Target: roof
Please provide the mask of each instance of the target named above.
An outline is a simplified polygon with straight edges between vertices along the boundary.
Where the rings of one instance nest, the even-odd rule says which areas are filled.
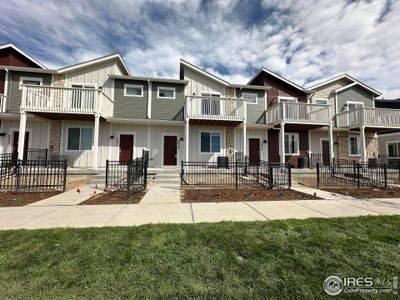
[[[64,73],[77,70],[78,69],[83,68],[99,63],[105,62],[111,60],[116,60],[120,62],[124,69],[126,73],[126,75],[130,75],[129,69],[127,67],[124,61],[119,53],[114,53],[109,55],[108,55],[97,58],[83,62],[69,66],[58,69],[59,74],[60,73]]]
[[[3,70],[17,71],[24,72],[36,73],[49,74],[53,74],[57,73],[57,70],[51,69],[46,69],[27,67],[17,67],[0,65],[0,69]]]
[[[249,85],[263,72],[264,72],[284,82],[301,91],[305,93],[307,93],[312,92],[295,83],[269,70],[264,67],[262,67],[257,74],[253,76],[247,84]]]
[[[382,108],[400,109],[400,99],[375,99],[375,107]]]
[[[184,84],[188,84],[188,81],[186,80],[173,79],[161,78],[148,77],[136,76],[129,76],[119,75],[109,74],[108,76],[111,78],[117,79],[134,80],[143,81],[162,82],[167,83]]]
[[[253,85],[249,85],[233,84],[229,84],[229,87],[236,88],[245,89],[262,90],[269,90],[272,88],[269,86]]]
[[[46,66],[45,66],[22,50],[14,45],[15,44],[9,43],[3,43],[5,44],[0,44],[0,50],[10,48],[21,54],[23,56],[35,64],[39,67],[43,69],[47,69]]]
[[[207,77],[220,83],[227,86],[229,85],[229,82],[226,81],[204,70],[182,59],[180,59],[180,64],[182,68],[182,65],[190,68],[198,72]]]
[[[346,73],[340,75],[324,81],[310,87],[308,88],[311,89],[315,89],[344,78],[346,78],[353,82],[353,83],[339,89],[335,92],[339,92],[346,89],[352,87],[350,86],[358,85],[368,90],[372,93],[377,96],[381,96],[381,92],[380,92],[365,84],[355,78],[351,76]]]

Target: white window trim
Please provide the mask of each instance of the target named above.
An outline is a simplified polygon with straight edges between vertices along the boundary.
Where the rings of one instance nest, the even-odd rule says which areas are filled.
[[[346,102],[347,106],[347,111],[349,111],[349,104],[361,104],[361,107],[364,107],[364,102],[352,101],[348,101]]]
[[[318,104],[317,102],[318,101],[324,101],[327,103],[323,104],[319,104],[320,105],[329,105],[329,99],[327,98],[318,97],[314,98],[314,101],[315,99],[314,104]]]
[[[94,128],[89,126],[75,126],[71,125],[66,127],[66,139],[65,148],[65,152],[80,152],[91,151],[93,150],[94,134]],[[81,146],[81,129],[84,128],[88,128],[92,129],[92,136],[91,149],[82,150],[80,149],[76,150],[72,150],[68,149],[69,130],[71,128],[78,128],[80,129],[79,144],[79,149]]]
[[[176,88],[174,87],[170,87],[158,86],[157,89],[157,98],[160,99],[176,99]],[[160,88],[161,89],[173,91],[173,97],[161,97],[159,93],[160,92]]]
[[[219,92],[209,92],[201,91],[200,93],[202,97],[219,98],[217,97],[221,98],[222,94]],[[219,96],[212,96],[212,94],[217,95]],[[205,95],[205,94],[209,94],[210,95]]]
[[[361,142],[361,138],[358,136],[349,136],[348,139],[348,143],[349,157],[361,157],[361,146],[362,148]],[[356,138],[357,140],[357,149],[359,152],[359,154],[352,154],[351,151],[351,144],[350,139],[352,138]]]
[[[23,80],[38,81],[40,82],[39,86],[42,86],[43,84],[43,78],[41,77],[33,77],[21,76],[20,78],[19,85],[19,89],[22,89]]]
[[[256,97],[256,102],[250,102],[246,101],[246,98],[245,101],[247,104],[258,104],[258,95],[257,93],[247,92],[242,92],[242,98],[244,99],[243,95],[246,94],[251,95],[255,95]]]
[[[386,149],[387,157],[389,158],[396,159],[400,158],[400,153],[397,153],[398,156],[390,156],[389,151],[389,144],[396,144],[396,148],[398,143],[399,145],[400,143],[400,141],[389,141],[387,142],[386,143]]]
[[[144,91],[144,86],[142,85],[126,84],[124,84],[124,96],[127,97],[136,97],[138,98],[143,97]],[[139,95],[130,95],[126,93],[127,89],[128,88],[140,88],[141,90],[141,94]]]
[[[278,96],[278,103],[280,103],[282,99],[283,100],[295,100],[292,102],[298,103],[298,98],[296,97],[282,96]]]
[[[285,148],[285,144],[283,145],[285,153],[285,155],[289,155],[296,156],[300,155],[300,151],[299,147],[300,149],[299,133],[297,132],[288,132],[286,133],[285,131],[285,138],[288,135],[292,135],[296,136],[297,144],[297,152],[295,153],[287,153]]]
[[[70,87],[73,88],[74,88],[73,85],[78,85],[83,87],[80,88],[85,89],[97,89],[96,84],[88,83],[80,83],[72,82],[74,83],[70,83]],[[77,88],[76,86],[75,88]],[[91,87],[88,87],[89,86]]]
[[[222,132],[220,131],[200,131],[199,138],[199,153],[202,154],[206,154],[210,155],[217,154],[221,154],[222,152]],[[220,145],[219,145],[220,150],[219,152],[215,152],[209,151],[211,152],[202,152],[201,149],[201,137],[202,133],[209,133],[211,138],[211,134],[216,133],[218,133],[220,136]],[[211,140],[210,141],[210,151],[211,149]]]

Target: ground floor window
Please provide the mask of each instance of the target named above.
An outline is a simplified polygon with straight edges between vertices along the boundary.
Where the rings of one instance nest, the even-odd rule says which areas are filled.
[[[91,150],[92,146],[93,135],[93,131],[92,128],[68,128],[68,135],[67,150]]]
[[[285,154],[288,155],[299,155],[299,137],[298,133],[285,133]]]
[[[400,156],[400,142],[389,142],[387,145],[388,156],[391,158],[399,158]]]
[[[221,138],[220,133],[214,132],[201,132],[201,136],[200,140],[201,146],[201,153],[219,153],[220,151],[220,146]]]
[[[360,156],[361,154],[361,146],[360,137],[349,137],[349,147],[350,155],[353,156]]]

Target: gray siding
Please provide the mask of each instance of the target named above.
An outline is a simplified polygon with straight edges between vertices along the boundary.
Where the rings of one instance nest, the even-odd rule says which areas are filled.
[[[51,74],[46,74],[34,73],[24,72],[10,71],[10,77],[8,97],[9,97],[8,101],[9,112],[14,113],[20,113],[21,100],[22,96],[22,91],[19,87],[20,77],[28,77],[41,78],[43,79],[42,84],[46,86],[51,86],[52,76]]]
[[[184,105],[185,99],[184,94],[185,84],[176,84],[166,83],[152,82],[152,110],[151,117],[152,119],[171,120],[184,120]],[[176,99],[162,99],[158,98],[158,87],[171,87],[175,88],[176,93]]]
[[[244,90],[238,89],[237,88],[236,93],[237,97],[240,98],[242,97],[242,92],[249,93],[256,93],[257,95],[258,100],[257,104],[247,104],[247,122],[250,123],[265,123],[264,113],[265,109],[265,91],[262,90],[260,91],[249,89],[250,90],[242,89]]]
[[[146,81],[126,80],[115,79],[114,94],[114,118],[126,118],[141,119],[145,119],[147,115],[147,89],[148,89]],[[143,97],[138,97],[124,96],[124,84],[143,85]]]
[[[347,104],[347,101],[362,102],[363,102],[365,107],[373,107],[373,95],[360,86],[356,85],[356,86],[351,87],[337,94],[337,99],[338,111],[339,113],[345,110],[346,110],[345,104]]]

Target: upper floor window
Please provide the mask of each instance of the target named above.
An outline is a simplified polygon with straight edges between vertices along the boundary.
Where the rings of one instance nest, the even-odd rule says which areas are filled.
[[[143,85],[139,85],[125,84],[124,87],[124,96],[137,97],[143,97]]]
[[[297,103],[298,101],[299,100],[295,97],[279,96],[278,98],[278,102],[282,102]]]
[[[92,148],[93,132],[92,128],[68,128],[68,135],[67,150],[91,150]]]
[[[158,95],[158,98],[171,99],[175,99],[175,97],[176,91],[174,87],[158,87],[157,91]]]
[[[34,85],[41,86],[43,83],[43,78],[35,77],[20,77],[20,84],[29,85]]]
[[[288,155],[299,155],[299,137],[298,133],[285,133],[284,142],[285,140],[285,146],[284,144],[285,150],[285,154]]]
[[[315,104],[324,105],[328,105],[328,99],[324,98],[315,98]]]
[[[245,99],[246,102],[252,104],[257,104],[258,100],[257,95],[256,93],[244,93],[246,92],[242,93],[242,98]]]
[[[361,142],[360,137],[349,137],[349,148],[350,156],[360,156],[361,154]]]
[[[388,156],[391,158],[399,158],[400,156],[400,142],[388,142],[387,144],[387,148]]]

